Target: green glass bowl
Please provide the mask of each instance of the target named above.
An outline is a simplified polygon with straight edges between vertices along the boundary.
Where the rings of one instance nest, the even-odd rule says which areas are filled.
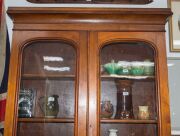
[[[132,69],[131,67],[131,74],[137,76],[143,75],[144,73],[144,68],[137,67],[133,67]]]
[[[144,74],[144,67],[142,62],[137,62],[139,61],[135,62],[132,62],[131,67],[131,74],[135,76],[139,76]]]
[[[118,75],[129,75],[130,73],[131,67],[130,62],[126,61],[119,61],[118,64],[119,67],[118,71]]]
[[[119,67],[116,63],[112,62],[113,63],[108,63],[104,65],[104,67],[105,71],[109,74],[117,74],[119,69]]]

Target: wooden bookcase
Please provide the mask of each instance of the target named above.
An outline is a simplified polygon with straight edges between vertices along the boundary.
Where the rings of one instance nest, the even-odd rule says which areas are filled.
[[[118,136],[170,136],[170,119],[166,56],[165,35],[165,24],[168,18],[172,13],[170,9],[131,9],[79,8],[30,8],[10,7],[7,12],[14,22],[9,78],[7,106],[5,124],[5,136],[29,136],[34,135],[43,136],[50,135],[55,136],[59,135],[68,136],[108,136],[110,129],[118,129]],[[130,63],[137,62],[142,62],[149,60],[154,63],[154,73],[150,75],[135,75],[131,72],[127,74],[110,74],[104,66],[113,60],[117,65],[119,61],[124,61]],[[26,105],[21,107],[19,104],[22,97],[21,92],[23,89],[28,90],[33,90],[33,96],[30,102],[29,112],[24,115],[19,110],[20,108],[27,109]],[[52,95],[58,95],[57,115],[47,114],[48,110],[44,111],[44,108]],[[149,110],[149,117],[146,119],[139,119],[139,106],[148,106]],[[110,101],[109,105],[105,105],[110,111],[111,116],[102,114],[103,108],[103,102]],[[124,88],[130,91],[123,93],[123,98],[121,92]],[[132,115],[125,114],[126,118],[123,117],[124,112],[130,112]],[[42,105],[40,98],[45,98]],[[51,102],[56,100],[51,98]],[[132,96],[127,98],[124,96]],[[129,111],[128,106],[131,108]]]

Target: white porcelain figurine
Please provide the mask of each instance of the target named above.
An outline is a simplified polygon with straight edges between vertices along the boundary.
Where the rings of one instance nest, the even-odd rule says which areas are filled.
[[[116,129],[109,129],[109,136],[117,136],[117,134],[118,130]]]

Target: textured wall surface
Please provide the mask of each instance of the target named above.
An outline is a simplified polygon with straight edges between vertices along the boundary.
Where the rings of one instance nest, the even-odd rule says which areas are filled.
[[[180,100],[179,98],[180,94],[180,76],[179,78],[180,72],[180,60],[178,59],[170,59],[168,60],[169,68],[168,66],[169,76],[169,82],[170,94],[171,104],[170,102],[171,116],[171,125],[172,129],[176,131],[179,130],[180,130],[180,110],[179,106]]]
[[[4,20],[5,22],[5,17],[2,13],[1,20],[0,35],[0,84],[2,79],[4,69],[5,55],[5,48],[6,42],[5,44],[6,40],[5,37],[6,39],[6,28]]]

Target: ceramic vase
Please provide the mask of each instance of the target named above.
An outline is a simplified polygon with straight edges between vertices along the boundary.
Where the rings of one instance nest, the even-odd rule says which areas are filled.
[[[150,117],[149,112],[148,106],[139,106],[138,119],[146,120],[149,119],[149,115]]]
[[[59,110],[58,97],[60,96],[56,95],[50,95],[52,96],[40,97],[39,100],[40,107],[43,112],[45,117],[50,118],[56,118],[58,114]]]
[[[117,136],[117,134],[118,130],[116,129],[109,129],[109,136]]]
[[[101,118],[108,118],[112,117],[114,110],[113,106],[110,101],[102,101],[101,104]]]

